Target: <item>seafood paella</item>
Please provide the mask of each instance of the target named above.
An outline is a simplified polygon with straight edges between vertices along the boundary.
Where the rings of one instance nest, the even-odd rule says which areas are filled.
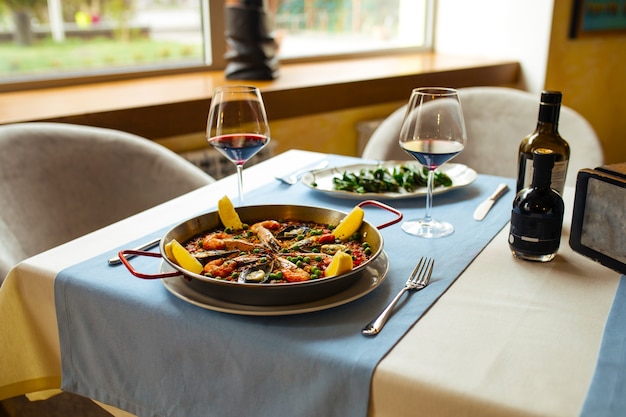
[[[372,249],[358,231],[343,239],[336,237],[333,225],[293,219],[268,219],[237,229],[222,227],[202,233],[182,243],[185,249],[203,265],[201,275],[219,280],[252,283],[261,283],[270,284],[299,282],[322,279],[355,268],[364,263],[372,257]],[[333,261],[343,258],[344,266],[337,269],[331,265]]]

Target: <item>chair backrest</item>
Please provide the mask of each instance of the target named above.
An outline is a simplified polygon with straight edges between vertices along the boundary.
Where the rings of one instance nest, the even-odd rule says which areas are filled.
[[[147,139],[128,133],[107,129],[57,123],[25,123],[0,126],[0,284],[10,269],[19,261],[200,187],[214,182],[213,178],[170,150]]]
[[[468,165],[480,173],[500,176],[517,177],[517,154],[520,141],[535,129],[539,107],[539,96],[520,90],[502,87],[469,87],[458,89],[468,136],[468,143],[462,153],[451,161]],[[574,186],[579,169],[596,167],[604,163],[602,147],[593,128],[582,116],[570,108],[562,105],[559,122],[559,132],[570,145],[571,153],[566,183]],[[413,159],[398,146],[398,139],[401,125],[406,109],[405,105],[387,117],[374,132],[366,145],[362,154],[364,158],[376,160],[408,160]]]

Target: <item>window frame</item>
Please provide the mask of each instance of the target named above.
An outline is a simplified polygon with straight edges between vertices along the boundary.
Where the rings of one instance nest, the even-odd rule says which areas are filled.
[[[204,56],[211,54],[211,63],[194,65],[170,67],[160,67],[156,65],[149,68],[110,70],[96,74],[55,76],[51,75],[44,79],[0,81],[0,92],[22,91],[56,87],[63,87],[113,81],[127,80],[208,71],[219,71],[225,69],[227,62],[225,58],[226,44],[224,40],[225,26],[225,17],[224,6],[228,0],[200,0],[200,9],[203,16],[202,21],[202,31],[206,39],[205,43]],[[433,45],[435,0],[426,0],[425,46],[413,46],[381,49],[329,55],[321,55],[293,58],[284,58],[280,60],[281,64],[317,62],[376,56],[382,54],[387,55],[402,54],[418,52],[432,52]]]

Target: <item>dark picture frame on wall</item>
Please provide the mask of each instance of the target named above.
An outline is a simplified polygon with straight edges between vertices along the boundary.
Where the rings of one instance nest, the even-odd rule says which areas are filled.
[[[571,25],[569,37],[573,38],[593,36],[597,35],[626,34],[626,0],[574,0]]]

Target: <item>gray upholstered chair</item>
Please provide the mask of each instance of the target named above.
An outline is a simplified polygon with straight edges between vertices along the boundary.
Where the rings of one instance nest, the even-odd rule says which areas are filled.
[[[517,177],[517,154],[520,141],[535,129],[539,107],[539,95],[515,89],[502,87],[469,87],[458,89],[468,136],[468,143],[464,151],[450,162],[467,164],[480,173],[500,176]],[[559,132],[570,145],[571,153],[566,183],[574,186],[579,169],[594,168],[604,163],[602,147],[593,128],[582,116],[569,107],[561,106]],[[408,160],[413,159],[398,146],[399,131],[406,109],[405,105],[387,117],[373,133],[361,154],[365,158],[375,160]]]
[[[0,284],[12,267],[19,261],[200,187],[213,182],[213,178],[170,150],[147,139],[128,133],[107,129],[56,123],[25,123],[0,126]]]

